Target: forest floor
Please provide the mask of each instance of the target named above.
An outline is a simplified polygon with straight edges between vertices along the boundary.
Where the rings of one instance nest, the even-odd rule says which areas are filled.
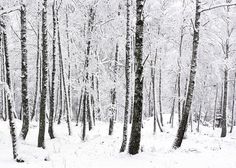
[[[220,138],[220,129],[213,130],[211,128],[200,126],[200,133],[188,131],[187,136],[180,149],[174,150],[171,148],[177,131],[177,126],[170,128],[170,125],[165,124],[164,129],[164,133],[160,133],[158,129],[156,135],[153,135],[153,119],[144,121],[144,127],[142,131],[142,140],[141,145],[142,151],[139,155],[132,156],[127,153],[119,153],[122,137],[122,123],[116,123],[114,129],[114,134],[108,137],[108,123],[97,122],[95,128],[89,132],[85,142],[81,141],[81,126],[76,126],[72,121],[72,126],[73,136],[68,136],[66,122],[59,125],[55,124],[56,139],[50,140],[46,130],[46,150],[37,148],[38,123],[31,123],[29,132],[26,141],[19,141],[18,149],[21,157],[26,161],[23,163],[16,163],[12,158],[11,142],[8,122],[0,121],[0,168],[183,168],[187,167],[196,168],[236,168],[236,127],[232,134],[228,134],[226,138]],[[19,133],[21,126],[21,122],[16,120],[17,132]]]

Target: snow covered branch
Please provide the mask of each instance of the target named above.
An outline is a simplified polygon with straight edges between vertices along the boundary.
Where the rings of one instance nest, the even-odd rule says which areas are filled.
[[[10,13],[16,11],[20,10],[20,6],[15,6],[13,7],[5,10],[1,10],[0,12],[0,16],[2,16],[2,15]]]
[[[230,3],[224,3],[226,4],[215,5],[217,6],[210,7],[206,9],[204,9],[200,11],[201,13],[204,12],[208,11],[219,8],[224,7],[236,6],[236,3],[228,4]]]

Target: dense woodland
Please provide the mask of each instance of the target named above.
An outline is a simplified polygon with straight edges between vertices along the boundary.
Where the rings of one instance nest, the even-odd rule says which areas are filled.
[[[25,162],[18,152],[18,148],[27,137],[31,123],[37,123],[38,129],[38,136],[37,147],[46,149],[45,140],[46,133],[52,140],[57,138],[54,128],[64,123],[68,131],[68,136],[73,136],[73,125],[80,129],[80,137],[82,141],[90,141],[87,137],[94,128],[101,122],[107,125],[106,134],[112,136],[119,122],[123,124],[119,152],[127,152],[134,155],[142,151],[140,144],[142,137],[143,121],[152,120],[152,134],[166,133],[166,127],[176,129],[176,136],[173,140],[172,149],[177,149],[189,139],[184,133],[200,132],[203,127],[211,128],[213,133],[216,129],[221,129],[219,137],[224,138],[234,131],[233,128],[236,124],[235,103],[236,79],[236,1],[232,0],[72,0],[0,0],[0,76],[1,80],[0,101],[0,116],[1,122],[9,122],[9,130],[12,138],[13,158],[18,162]],[[17,134],[15,121],[22,123],[20,134]]]

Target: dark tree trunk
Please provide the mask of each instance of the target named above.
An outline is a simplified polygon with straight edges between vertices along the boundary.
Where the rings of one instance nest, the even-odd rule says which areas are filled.
[[[141,132],[142,122],[142,118],[143,98],[143,61],[143,38],[144,20],[143,16],[144,0],[137,0],[136,3],[136,8],[137,6],[136,13],[136,25],[135,46],[135,64],[136,69],[135,74],[135,87],[134,102],[134,106],[132,122],[131,134],[130,138],[129,147],[128,153],[133,155],[138,153],[140,148]]]
[[[184,135],[187,128],[188,118],[190,112],[192,101],[194,89],[196,72],[197,64],[197,54],[199,41],[199,37],[200,19],[201,14],[200,12],[201,4],[200,0],[196,0],[195,22],[194,26],[193,43],[191,65],[189,81],[187,97],[185,106],[184,111],[182,115],[182,119],[179,126],[176,139],[175,140],[173,147],[175,149],[180,147],[181,146]]]
[[[21,161],[16,157],[18,157],[17,144],[16,130],[15,126],[14,117],[13,115],[15,110],[14,108],[14,104],[12,95],[11,90],[11,82],[10,67],[8,51],[8,46],[6,30],[5,31],[6,27],[5,25],[2,21],[1,23],[1,27],[2,26],[4,30],[3,33],[3,41],[4,51],[5,59],[6,77],[6,82],[8,87],[7,100],[8,110],[8,114],[10,130],[11,138],[12,142],[13,154],[13,158],[17,160],[17,161]]]
[[[27,80],[28,76],[27,65],[27,56],[26,39],[27,41],[26,32],[27,28],[26,23],[26,8],[24,4],[22,4],[21,7],[20,11],[21,15],[21,50],[22,62],[21,71],[21,77],[22,83],[21,81],[22,87],[22,104],[23,122],[22,127],[20,135],[21,138],[25,139],[27,135],[29,128],[29,116],[28,97],[28,89]]]
[[[60,92],[59,90],[60,99],[59,97],[60,101],[59,104],[60,102],[60,108],[59,111],[60,109],[59,113],[57,125],[58,124],[62,123],[61,122],[61,120],[63,112],[63,95],[62,80],[62,74],[60,71],[59,80],[59,85],[60,89],[59,87]]]
[[[155,82],[156,80],[155,76],[156,76],[155,70],[156,66],[157,53],[156,52],[155,61],[155,62],[153,66],[154,66],[152,69],[151,75],[152,77],[152,85],[153,89],[152,87],[153,95],[153,107],[154,107],[153,109],[154,113],[153,111],[154,116],[153,114],[154,118],[154,128],[153,132],[155,135],[156,131],[156,123],[157,123],[160,130],[160,132],[164,132],[163,131],[161,127],[161,124],[160,124],[156,109],[156,86]]]
[[[86,117],[87,111],[86,113],[87,109],[86,101],[87,99],[87,94],[86,87],[84,92],[83,99],[83,113],[82,120],[83,124],[82,135],[82,140],[85,141],[86,133]]]
[[[162,127],[164,125],[163,122],[162,107],[162,67],[160,66],[160,67],[159,74],[159,108],[160,116],[160,120]],[[161,59],[160,57],[160,64],[161,66],[162,62]]]
[[[44,0],[43,4],[42,17],[42,90],[41,94],[40,111],[39,128],[38,143],[38,147],[40,147],[45,148],[45,124],[46,106],[47,97],[48,79],[48,55],[47,36],[47,0]]]
[[[95,127],[95,104],[94,95],[95,87],[94,74],[92,74],[91,79],[91,88],[92,92],[91,97],[91,107],[92,113],[93,123]]]
[[[64,70],[64,66],[62,52],[60,36],[59,22],[58,15],[58,9],[57,12],[57,33],[58,41],[59,57],[60,71],[61,75],[62,83],[64,91],[65,106],[66,110],[66,120],[68,128],[68,134],[70,135],[72,134],[71,130],[70,121],[71,123],[70,119],[71,107],[70,109],[68,94],[67,88],[65,75]]]
[[[225,65],[224,76],[224,90],[223,101],[222,118],[222,128],[221,137],[226,137],[227,131],[227,104],[228,88],[228,72],[227,65]],[[227,21],[226,19],[227,26],[226,24],[227,30],[227,36],[225,44],[225,50],[224,48],[225,54],[225,61],[227,61],[229,57],[230,51],[230,45],[231,47],[230,40],[231,35],[230,30],[231,32],[229,25],[229,17],[227,16]],[[228,16],[231,8],[227,7],[227,14]],[[231,1],[232,0],[227,0],[226,3],[230,3]]]
[[[78,107],[79,105],[79,107],[76,118],[76,126],[78,126],[79,121],[79,117],[81,113],[81,109],[83,98],[83,89],[81,92],[79,103]]]
[[[226,117],[227,103],[228,87],[228,70],[225,70],[224,75],[224,85],[223,100],[222,115],[221,125],[222,127],[221,137],[226,137],[227,129]]]
[[[53,126],[54,118],[53,120],[54,114],[55,94],[55,83],[56,65],[56,5],[55,0],[53,2],[52,8],[53,16],[53,30],[52,53],[52,62],[53,60],[52,66],[51,83],[50,100],[50,106],[49,123],[48,132],[51,139],[53,139],[55,138]]]
[[[214,86],[216,87],[216,91],[215,100],[214,110],[213,119],[213,130],[215,130],[215,124],[216,116],[217,106],[218,92],[218,85]]]
[[[37,109],[38,105],[37,107],[38,97],[39,88],[40,80],[39,78],[40,74],[40,28],[39,21],[38,19],[37,35],[37,54],[36,69],[36,77],[35,92],[34,97],[33,110],[31,115],[31,119],[32,121],[36,113]],[[38,9],[38,16],[40,16],[39,6]]]
[[[114,122],[115,114],[117,110],[116,107],[116,83],[117,73],[118,59],[119,47],[117,43],[116,47],[115,56],[114,74],[114,81],[113,79],[114,84],[113,88],[111,90],[111,106],[112,104],[111,111],[111,115],[109,121],[109,135],[112,135],[113,134]]]
[[[236,72],[235,74],[233,86],[233,98],[232,102],[231,117],[231,123],[230,132],[228,133],[232,133],[234,125],[234,114],[235,100],[235,95],[236,81]]]

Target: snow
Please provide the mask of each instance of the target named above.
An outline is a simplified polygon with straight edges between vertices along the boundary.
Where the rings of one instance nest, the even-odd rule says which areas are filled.
[[[105,122],[98,122],[95,128],[89,132],[85,142],[81,141],[82,126],[76,126],[72,121],[72,136],[68,136],[67,126],[65,122],[60,125],[55,124],[55,129],[56,139],[50,140],[46,128],[46,149],[37,148],[38,123],[31,123],[29,133],[25,141],[19,140],[19,150],[20,156],[26,161],[23,163],[16,163],[12,158],[12,153],[8,122],[0,121],[0,168],[4,167],[9,168],[79,168],[139,168],[183,168],[188,167],[195,168],[223,168],[236,168],[236,130],[232,134],[228,134],[226,138],[219,138],[221,129],[212,130],[212,128],[200,126],[200,133],[194,132],[189,132],[180,149],[174,150],[171,148],[174,140],[177,129],[177,125],[175,128],[170,128],[170,125],[165,124],[164,129],[164,133],[160,133],[157,128],[157,134],[153,136],[153,118],[144,121],[144,127],[142,131],[142,140],[141,145],[142,151],[138,155],[132,156],[127,153],[119,153],[122,137],[122,123],[116,123],[114,129],[114,135],[108,137],[108,128],[109,124]],[[20,132],[21,122],[17,120],[16,125],[18,133]]]

